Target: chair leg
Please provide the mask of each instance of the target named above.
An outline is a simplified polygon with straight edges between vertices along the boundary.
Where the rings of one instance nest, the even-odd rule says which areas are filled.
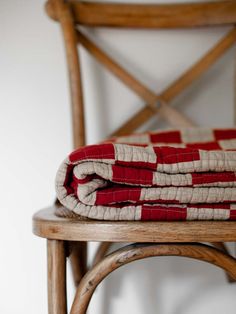
[[[69,255],[72,271],[75,287],[77,287],[81,279],[87,271],[87,243],[85,242],[69,242],[70,253],[70,257]]]
[[[48,314],[67,314],[67,307],[66,284],[66,255],[65,242],[57,240],[47,240],[47,247],[48,269]]]
[[[108,252],[108,251],[112,245],[114,243],[110,242],[100,242],[96,252],[95,255],[93,262],[93,266],[94,266],[104,258],[104,257]]]

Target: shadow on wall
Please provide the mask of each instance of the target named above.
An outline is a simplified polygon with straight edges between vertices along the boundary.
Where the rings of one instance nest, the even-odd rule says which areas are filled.
[[[103,291],[103,298],[100,313],[105,314],[131,313],[140,314],[189,314],[232,313],[232,308],[236,308],[236,301],[235,297],[236,289],[236,284],[229,284],[226,279],[224,272],[220,269],[204,262],[196,261],[181,257],[156,257],[134,262],[119,269],[109,276],[100,287]]]

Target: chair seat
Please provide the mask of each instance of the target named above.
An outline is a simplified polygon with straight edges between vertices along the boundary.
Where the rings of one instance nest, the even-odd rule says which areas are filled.
[[[55,215],[56,206],[54,206],[38,211],[33,217],[33,231],[35,235],[45,238],[61,240],[82,241],[120,242],[225,242],[236,241],[236,221],[186,221],[160,222],[156,221],[148,222],[134,221],[130,222],[118,221],[100,221],[84,219],[68,218],[61,218]]]

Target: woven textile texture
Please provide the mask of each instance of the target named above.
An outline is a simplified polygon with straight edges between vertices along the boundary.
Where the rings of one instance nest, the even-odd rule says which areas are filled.
[[[75,213],[92,219],[109,220],[157,220],[161,221],[186,220],[236,220],[236,129],[212,129],[192,128],[194,129],[168,130],[137,134],[115,138],[100,144],[86,146],[72,152],[59,168],[56,178],[56,190],[59,201],[66,207]]]

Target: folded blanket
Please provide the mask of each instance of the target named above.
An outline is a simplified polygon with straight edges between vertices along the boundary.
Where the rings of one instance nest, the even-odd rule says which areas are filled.
[[[56,178],[56,190],[59,201],[67,208],[78,214],[92,219],[109,220],[157,220],[161,221],[184,220],[236,220],[236,129],[204,129],[195,128],[191,129],[159,131],[114,138],[107,142],[95,145],[91,145],[80,148],[69,155],[59,168]]]

